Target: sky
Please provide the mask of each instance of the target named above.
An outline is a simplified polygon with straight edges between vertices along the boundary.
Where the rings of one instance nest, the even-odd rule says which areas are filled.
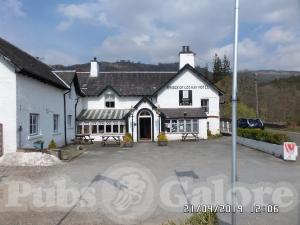
[[[41,57],[47,64],[59,64],[68,65],[88,62],[95,56],[101,61],[107,61],[128,60],[145,63],[178,62],[178,53],[183,45],[188,45],[196,54],[196,61],[198,65],[211,67],[215,52],[221,57],[225,54],[232,60],[234,21],[234,0],[85,0],[0,0],[0,36],[36,57]],[[300,0],[240,0],[240,15],[238,59],[239,69],[261,69],[300,70]]]

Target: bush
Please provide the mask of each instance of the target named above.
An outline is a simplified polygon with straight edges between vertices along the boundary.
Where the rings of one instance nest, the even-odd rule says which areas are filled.
[[[259,129],[240,128],[238,130],[238,136],[240,136],[246,138],[253,139],[259,141],[267,142],[269,143],[281,145],[285,142],[291,141],[287,135],[280,133],[275,133]]]
[[[131,134],[130,133],[126,133],[123,137],[123,141],[126,143],[132,143],[133,142],[133,138]]]
[[[207,135],[208,137],[212,136],[212,134],[210,130],[207,130]]]
[[[52,139],[49,144],[48,147],[48,149],[56,149],[57,147],[57,146],[56,142]]]
[[[182,223],[178,224],[178,225],[218,225],[218,221],[217,214],[215,213],[194,213],[196,214],[192,214],[192,216],[188,218]],[[177,225],[174,221],[169,221],[168,223],[162,225]]]
[[[158,136],[157,137],[159,142],[167,142],[168,141],[167,137],[164,132],[160,132]]]

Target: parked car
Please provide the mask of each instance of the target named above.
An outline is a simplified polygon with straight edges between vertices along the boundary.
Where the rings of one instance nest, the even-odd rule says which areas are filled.
[[[237,123],[237,127],[242,128],[255,128],[264,129],[264,125],[262,121],[263,120],[257,119],[251,119],[242,118],[238,119]]]

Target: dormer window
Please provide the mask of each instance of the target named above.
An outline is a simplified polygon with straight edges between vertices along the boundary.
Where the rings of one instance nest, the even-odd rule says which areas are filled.
[[[114,94],[106,94],[105,97],[105,107],[108,108],[115,108],[115,98]]]

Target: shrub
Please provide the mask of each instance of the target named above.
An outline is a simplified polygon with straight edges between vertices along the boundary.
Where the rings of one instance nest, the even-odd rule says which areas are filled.
[[[285,142],[291,141],[287,135],[280,133],[275,133],[259,129],[240,128],[238,130],[238,136],[240,136],[246,138],[253,139],[258,141],[262,141],[274,144],[282,145]]]
[[[207,135],[208,137],[212,136],[212,134],[210,130],[207,130]]]
[[[52,139],[49,144],[48,147],[48,149],[56,149],[57,147],[57,146],[56,142]]]
[[[126,133],[123,137],[123,141],[126,143],[132,143],[133,142],[133,138],[131,134],[130,133]]]
[[[159,142],[167,142],[168,141],[167,137],[164,132],[160,132],[158,136],[157,137]]]
[[[218,225],[218,221],[217,214],[215,213],[194,213],[196,214],[192,214],[192,216],[186,219],[183,223],[179,223],[178,225]],[[173,221],[169,221],[168,223],[162,225],[176,225],[178,224]]]

